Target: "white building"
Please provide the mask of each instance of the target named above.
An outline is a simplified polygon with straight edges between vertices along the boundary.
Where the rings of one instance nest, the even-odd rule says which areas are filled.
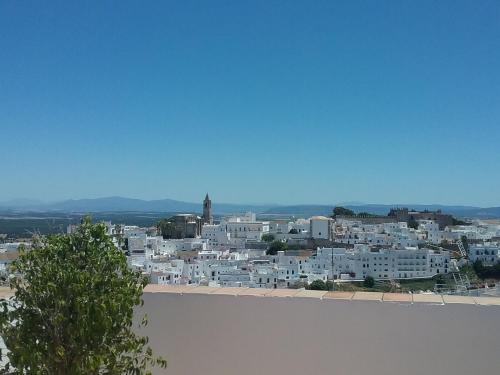
[[[447,251],[437,252],[433,250],[412,248],[404,249],[382,249],[374,250],[367,246],[358,246],[351,250],[340,248],[333,249],[329,248],[318,249],[316,257],[312,260],[312,268],[317,271],[329,271],[329,278],[361,280],[369,276],[379,280],[396,279],[428,278],[441,273],[445,274],[449,272],[450,255]]]
[[[206,239],[208,241],[208,245],[213,248],[224,247],[229,245],[231,237],[230,233],[226,231],[225,225],[216,224],[218,225],[210,224],[205,224],[202,228],[201,235],[202,239]]]
[[[324,216],[315,216],[310,218],[310,230],[311,238],[316,239],[331,239],[332,228],[332,224],[333,220]]]
[[[304,234],[309,233],[310,229],[310,220],[308,219],[298,218],[295,222],[291,222],[290,225],[290,230],[294,229],[299,234]]]
[[[292,228],[292,223],[289,222],[284,220],[276,220],[269,223],[269,233],[278,235],[281,234],[288,234]]]
[[[141,234],[134,235],[130,235],[127,237],[128,249],[131,253],[144,253],[146,249],[147,237],[145,233],[139,233]]]
[[[249,286],[255,288],[277,288],[278,284],[277,276],[278,272],[277,265],[269,263],[269,261],[264,262],[256,262],[252,263],[251,268],[251,278]]]
[[[199,238],[170,239],[162,239],[158,244],[158,254],[173,254],[177,252],[186,251],[203,251],[209,248],[208,244],[208,240]]]
[[[202,226],[201,237],[206,240],[210,248],[219,248],[221,249],[229,247],[235,249],[244,249],[246,241],[260,241],[263,234],[269,233],[269,222],[257,221],[254,213],[249,212],[241,216],[232,216],[224,218],[221,220],[220,224],[214,225],[210,224]]]
[[[480,261],[485,265],[493,265],[500,261],[500,246],[494,244],[488,244],[470,245],[469,248],[469,258],[471,262]]]
[[[222,261],[223,262],[214,263],[209,265],[209,273],[208,278],[212,281],[221,286],[228,287],[236,287],[249,286],[250,282],[250,271],[246,262]]]
[[[438,223],[431,220],[419,220],[419,230],[425,233],[427,241],[434,244],[439,244],[444,241],[447,237],[445,231],[440,231]]]
[[[163,285],[170,284],[178,285],[187,283],[187,280],[183,276],[184,260],[172,260],[166,264],[161,266],[158,270],[151,273],[151,279],[152,283]]]

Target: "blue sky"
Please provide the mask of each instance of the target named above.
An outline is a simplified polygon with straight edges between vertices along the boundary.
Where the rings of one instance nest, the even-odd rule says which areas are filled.
[[[500,2],[496,1],[183,1],[0,1],[0,201],[23,197],[50,200],[117,195],[147,199],[170,198],[198,202],[208,190],[218,202],[329,203],[355,201],[374,203],[424,203],[500,205]]]

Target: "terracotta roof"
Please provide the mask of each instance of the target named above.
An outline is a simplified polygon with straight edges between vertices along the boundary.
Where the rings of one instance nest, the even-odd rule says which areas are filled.
[[[0,253],[0,261],[13,261],[17,259],[19,255],[20,254],[16,251],[7,251],[9,252],[4,252]]]
[[[330,220],[330,219],[324,216],[315,216],[311,217],[311,220]]]

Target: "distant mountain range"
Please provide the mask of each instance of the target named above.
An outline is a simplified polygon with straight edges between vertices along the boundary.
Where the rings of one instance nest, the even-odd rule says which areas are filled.
[[[169,199],[153,200],[146,200],[118,197],[107,197],[103,198],[68,200],[52,203],[45,203],[32,200],[24,199],[0,203],[0,209],[5,210],[28,211],[90,212],[187,212],[200,213],[202,209],[202,203],[187,202]],[[343,204],[337,204],[357,212],[366,212],[374,214],[385,215],[394,207],[405,207],[418,210],[436,210],[441,209],[444,213],[448,213],[458,217],[481,218],[500,218],[500,207],[492,207],[486,208],[467,206],[404,204],[385,205],[379,204],[364,204],[356,202],[347,202]],[[230,204],[213,202],[213,214],[222,215],[251,211],[261,215],[311,216],[316,215],[330,215],[335,205],[275,205],[271,204],[263,205]]]
[[[0,209],[7,210],[34,211],[50,211],[73,212],[108,212],[112,211],[143,212],[189,212],[198,213],[202,211],[202,202],[197,203],[187,202],[169,199],[153,200],[145,200],[121,197],[103,197],[105,198],[66,200],[52,203],[46,203],[23,199],[0,203]],[[227,214],[241,212],[252,211],[257,213],[264,212],[275,205],[256,205],[234,204],[217,203],[213,202],[213,212],[216,214]]]

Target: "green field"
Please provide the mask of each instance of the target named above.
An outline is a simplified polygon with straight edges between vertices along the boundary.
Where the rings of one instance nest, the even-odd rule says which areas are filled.
[[[118,224],[135,225],[145,227],[154,226],[161,218],[170,217],[172,213],[151,212],[153,213],[137,212],[72,213],[50,212],[32,212],[28,213],[8,212],[0,212],[0,234],[7,234],[9,238],[31,237],[32,233],[38,233],[44,235],[58,233],[65,233],[69,224],[76,224],[80,222],[83,216],[90,215],[94,221],[110,221],[114,224]]]

